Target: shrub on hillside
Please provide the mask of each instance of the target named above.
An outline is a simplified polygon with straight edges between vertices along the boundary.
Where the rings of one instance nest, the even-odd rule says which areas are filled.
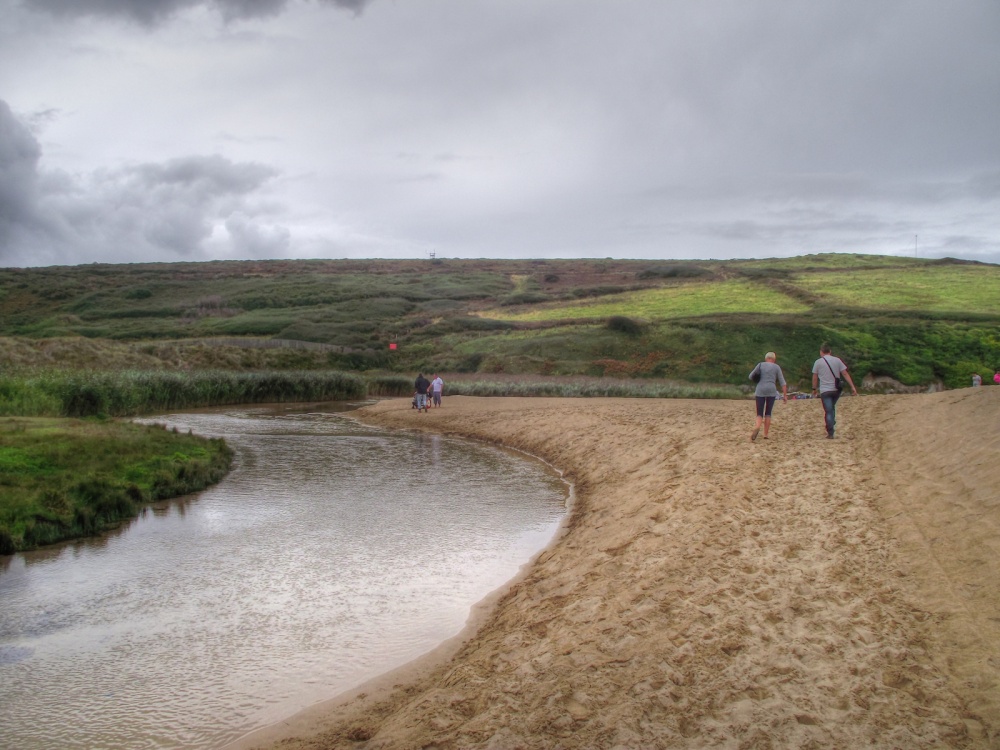
[[[649,268],[644,270],[637,274],[637,279],[644,280],[659,278],[695,278],[713,274],[711,271],[698,266],[682,265],[668,265]]]
[[[740,273],[747,278],[760,279],[787,279],[792,277],[792,271],[789,269],[769,267],[748,267],[740,269]]]
[[[463,329],[470,331],[494,331],[511,330],[515,328],[515,324],[511,321],[499,320],[476,316],[468,316],[457,319]]]
[[[640,334],[643,328],[642,324],[626,316],[612,316],[607,320],[606,327],[610,330],[634,336]]]
[[[600,285],[592,287],[581,287],[570,290],[569,295],[574,298],[583,298],[603,296],[622,293],[630,290],[628,287],[611,285]]]
[[[527,291],[513,294],[502,297],[499,301],[500,306],[507,306],[538,303],[547,301],[550,299],[549,295],[543,293]]]

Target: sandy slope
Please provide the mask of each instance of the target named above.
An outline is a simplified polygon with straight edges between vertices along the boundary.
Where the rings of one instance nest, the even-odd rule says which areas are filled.
[[[467,641],[359,696],[330,704],[253,739],[284,748],[652,748],[678,747],[953,748],[1000,746],[1000,491],[1000,387],[928,395],[845,398],[839,408],[838,440],[825,440],[819,402],[778,404],[770,440],[749,441],[753,403],[717,401],[445,398],[445,407],[425,415],[412,412],[408,400],[383,402],[365,411],[368,422],[478,437],[531,451],[563,469],[576,484],[577,500],[565,533],[497,602]]]

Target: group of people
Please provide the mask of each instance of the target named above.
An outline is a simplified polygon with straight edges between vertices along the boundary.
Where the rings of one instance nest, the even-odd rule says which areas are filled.
[[[823,344],[820,348],[820,355],[812,367],[812,395],[821,399],[824,412],[824,424],[827,438],[832,440],[835,436],[837,402],[843,391],[843,380],[849,385],[852,395],[858,395],[857,389],[845,363],[840,358],[833,355],[829,344]],[[787,402],[787,384],[781,369],[776,363],[776,353],[768,351],[763,362],[756,365],[748,377],[756,383],[755,393],[756,421],[750,437],[755,442],[763,428],[763,439],[769,438],[773,406],[779,395]],[[440,407],[444,381],[436,373],[430,381],[420,372],[416,380],[412,408],[425,412],[432,407]],[[981,384],[981,378],[975,374],[973,381],[974,386]],[[1000,370],[993,378],[1000,385]]]
[[[981,386],[982,382],[982,377],[978,373],[974,373],[972,377],[972,383],[973,387],[977,387]],[[998,369],[995,374],[993,378],[994,382],[998,385],[1000,385],[1000,369]]]
[[[433,375],[433,379],[429,380],[420,372],[415,382],[415,391],[412,404],[412,408],[425,412],[432,406],[440,408],[444,382],[437,374]]]
[[[820,348],[820,356],[815,362],[812,369],[812,395],[820,398],[824,411],[824,422],[827,438],[832,440],[835,436],[836,416],[836,404],[843,390],[842,378],[849,384],[852,394],[857,396],[857,390],[846,365],[840,358],[832,355],[831,347],[824,343]],[[767,439],[770,428],[773,407],[781,388],[781,398],[787,402],[787,384],[780,367],[776,363],[775,352],[767,352],[764,361],[758,364],[750,374],[749,379],[755,382],[756,421],[750,437],[751,441],[755,441],[763,428],[763,438]]]

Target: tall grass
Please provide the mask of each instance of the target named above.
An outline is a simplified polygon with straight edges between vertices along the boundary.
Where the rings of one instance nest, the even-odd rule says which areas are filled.
[[[589,398],[594,397],[731,399],[745,397],[744,392],[737,386],[715,384],[695,385],[662,380],[627,380],[611,378],[519,376],[509,377],[445,376],[445,394],[488,397],[546,397]]]
[[[86,416],[121,417],[166,410],[233,404],[343,400],[364,398],[367,393],[365,381],[357,375],[325,371],[283,371],[253,372],[208,371],[186,373],[158,371],[92,372],[63,372],[53,371],[30,376],[0,377],[0,415],[81,417]]]
[[[367,386],[367,396],[374,398],[408,396],[414,392],[415,384],[415,378],[399,375],[370,375],[365,378]]]
[[[741,392],[736,387],[724,387],[668,385],[647,385],[631,383],[624,383],[601,385],[580,385],[530,382],[475,381],[470,383],[457,383],[448,388],[449,395],[460,395],[494,397],[554,397],[577,398],[608,397],[635,398],[670,398],[729,399],[741,397]]]
[[[414,377],[394,374],[371,374],[364,376],[330,372],[280,372],[258,373],[216,372],[184,373],[134,371],[119,373],[46,373],[28,377],[0,378],[0,416],[124,417],[153,412],[232,404],[324,401],[407,396],[413,393]],[[682,398],[737,398],[742,395],[737,387],[722,385],[696,385],[658,380],[643,381],[606,378],[547,378],[539,376],[508,378],[488,375],[445,378],[449,395],[508,396]]]

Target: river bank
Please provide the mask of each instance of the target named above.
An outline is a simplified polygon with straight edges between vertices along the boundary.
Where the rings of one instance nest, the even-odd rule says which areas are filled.
[[[219,481],[229,471],[234,455],[222,439],[211,440],[158,427],[103,420],[0,416],[0,555],[8,555],[63,541],[94,536],[134,519],[151,502],[197,492]]]
[[[437,654],[366,688],[249,738],[243,747],[314,748],[911,747],[995,748],[1000,728],[1000,556],[996,555],[1000,529],[995,487],[1000,486],[1000,389],[982,388],[914,396],[847,398],[840,403],[837,440],[824,440],[821,406],[813,400],[778,405],[770,439],[750,442],[751,402],[626,399],[446,399],[444,408],[420,415],[404,400],[384,401],[358,413],[366,422],[481,438],[534,453],[563,470],[576,487],[575,505],[562,536],[486,608],[466,638],[443,646]]]

